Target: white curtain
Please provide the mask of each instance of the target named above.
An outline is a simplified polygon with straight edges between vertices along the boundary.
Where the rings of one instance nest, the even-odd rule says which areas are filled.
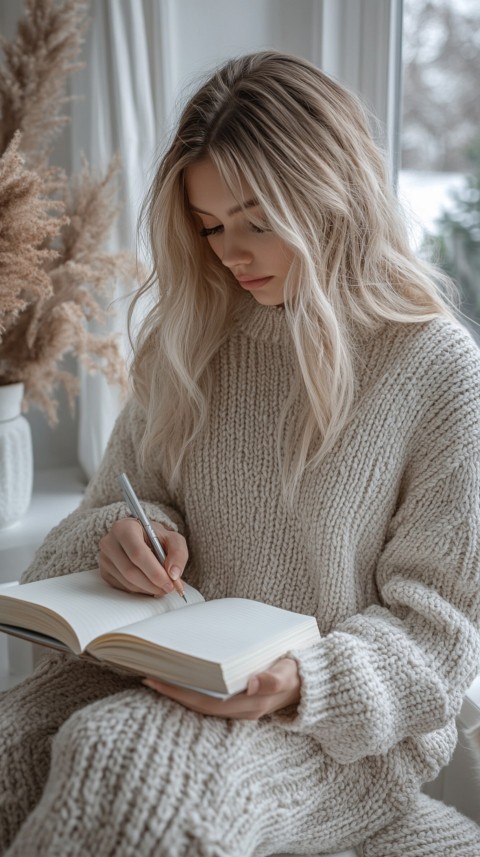
[[[153,2],[133,0],[108,1],[90,3],[90,24],[84,49],[85,68],[72,77],[71,90],[76,100],[72,103],[71,146],[72,169],[75,173],[80,169],[82,152],[95,172],[104,173],[114,153],[120,152],[122,167],[118,177],[120,212],[106,248],[111,252],[126,250],[136,254],[136,229],[139,210],[150,179],[156,150],[164,126],[162,82],[156,55],[152,55],[152,34],[159,31],[159,6]],[[99,463],[121,404],[119,388],[109,385],[101,374],[91,375],[79,366],[81,390],[79,405],[79,440],[78,457],[87,477],[91,477]],[[125,355],[128,351],[126,332],[126,313],[133,282],[119,282],[109,307],[108,332],[118,332],[123,340]]]
[[[79,170],[82,150],[92,167],[104,172],[115,150],[120,152],[123,163],[120,179],[121,214],[110,237],[109,250],[129,249],[134,253],[138,211],[153,174],[155,156],[165,143],[187,96],[218,63],[231,56],[270,47],[300,55],[321,66],[365,96],[387,128],[386,138],[391,141],[395,136],[390,107],[399,100],[392,83],[398,80],[397,45],[392,37],[399,29],[401,0],[242,0],[147,0],[91,0],[90,11],[91,22],[84,49],[85,69],[72,77],[72,92],[81,98],[72,104],[71,149],[73,170]],[[102,375],[90,376],[81,369],[81,392],[79,410],[79,460],[88,477],[95,473],[121,404],[118,391],[107,384]],[[122,332],[125,338],[127,298],[133,284],[119,283],[117,289],[116,314],[109,319],[110,329]]]

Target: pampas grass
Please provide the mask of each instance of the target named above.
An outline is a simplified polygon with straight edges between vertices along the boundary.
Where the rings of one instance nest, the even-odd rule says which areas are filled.
[[[54,204],[44,197],[43,181],[39,175],[26,169],[24,161],[19,152],[20,135],[18,131],[0,160],[0,338],[15,327],[20,316],[27,308],[53,293],[49,275],[45,268],[57,255],[55,250],[46,248],[48,244],[60,231],[66,219],[56,215]],[[2,367],[2,353],[0,345],[0,377],[9,366]]]
[[[0,152],[4,152],[17,130],[22,131],[22,148],[28,156],[30,166],[44,165],[48,159],[53,141],[69,121],[62,111],[70,99],[66,95],[67,77],[83,66],[75,60],[80,51],[87,25],[86,15],[88,4],[80,0],[68,0],[59,5],[52,0],[27,0],[24,14],[19,20],[15,39],[10,43],[1,37],[0,42],[5,61],[0,69]]]
[[[101,371],[110,382],[125,385],[126,367],[116,337],[89,333],[88,321],[105,321],[105,305],[118,277],[136,278],[137,272],[134,260],[125,253],[109,254],[102,250],[116,214],[115,179],[120,164],[114,159],[103,177],[94,176],[85,161],[79,175],[69,178],[64,171],[50,164],[52,142],[68,120],[61,112],[68,100],[65,94],[68,75],[79,67],[76,61],[85,29],[86,4],[81,0],[69,0],[60,5],[51,0],[28,0],[24,17],[20,20],[15,41],[2,43],[5,61],[0,77],[0,385],[22,381],[25,386],[25,404],[34,403],[44,411],[51,425],[57,422],[56,390],[62,384],[73,407],[79,388],[77,378],[61,366],[65,353],[72,352],[91,371]]]

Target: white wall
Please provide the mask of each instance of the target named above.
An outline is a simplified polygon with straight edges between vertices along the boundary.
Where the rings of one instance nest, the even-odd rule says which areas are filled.
[[[285,51],[303,56],[315,63],[319,61],[322,4],[320,0],[244,0],[240,3],[229,0],[170,0],[163,0],[158,7],[158,28],[154,34],[159,40],[159,47],[167,60],[163,68],[167,72],[164,83],[165,112],[174,119],[176,104],[183,103],[202,77],[207,75],[217,65],[232,56],[269,48]]]

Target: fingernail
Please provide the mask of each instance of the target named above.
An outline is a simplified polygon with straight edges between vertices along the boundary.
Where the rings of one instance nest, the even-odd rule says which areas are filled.
[[[176,566],[174,566],[170,569],[169,576],[174,580],[178,579],[181,575],[181,569]]]

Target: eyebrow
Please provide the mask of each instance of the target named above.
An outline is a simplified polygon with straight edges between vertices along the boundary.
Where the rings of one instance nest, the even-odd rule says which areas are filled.
[[[259,204],[256,199],[251,199],[246,201],[241,204],[234,207],[227,211],[227,215],[231,216],[235,214],[244,209],[253,207]],[[214,217],[216,216],[195,206],[191,205],[190,208],[193,211]]]

